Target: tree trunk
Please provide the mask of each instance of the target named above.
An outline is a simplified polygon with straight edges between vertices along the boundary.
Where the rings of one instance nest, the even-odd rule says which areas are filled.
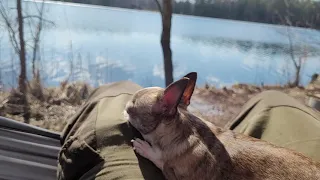
[[[300,82],[300,77],[301,65],[300,65],[296,67],[295,78],[295,79],[292,85],[295,87],[299,86]]]
[[[162,22],[162,24],[161,44],[163,52],[164,62],[165,80],[166,86],[167,86],[173,82],[173,69],[172,58],[172,54],[170,46],[171,30],[172,7],[172,5],[171,0],[163,0]]]
[[[22,9],[21,0],[17,0],[17,5],[18,23],[19,27],[18,28],[19,32],[20,48],[19,56],[20,58],[20,68],[19,85],[18,89],[21,94],[21,101],[23,105],[23,109],[24,113],[23,115],[25,123],[29,123],[29,119],[30,115],[28,101],[27,102],[27,98],[26,75],[26,65],[25,46],[24,37],[23,22]]]
[[[39,36],[41,35],[35,35],[37,36],[34,41],[35,41],[34,46],[35,46],[33,50],[32,64],[32,68],[33,78],[38,78],[35,76],[39,75],[41,74],[37,74],[39,69],[39,65],[38,63],[36,67],[36,62],[37,52],[39,48]],[[39,31],[41,31],[40,29]]]
[[[38,58],[38,64],[36,65],[37,52],[39,51],[39,47],[41,32],[42,32],[43,20],[44,2],[44,0],[43,0],[41,6],[41,8],[39,12],[39,21],[36,28],[36,32],[33,40],[34,40],[33,54],[32,61],[32,68],[33,78],[39,78],[35,76],[40,76],[39,67],[39,62],[40,60]]]
[[[35,46],[33,50],[32,64],[32,68],[33,78],[37,78],[36,77],[37,70],[35,69],[39,68],[35,66],[36,62],[37,51],[39,47],[38,46],[38,39],[35,39],[36,43],[35,41],[34,46]]]

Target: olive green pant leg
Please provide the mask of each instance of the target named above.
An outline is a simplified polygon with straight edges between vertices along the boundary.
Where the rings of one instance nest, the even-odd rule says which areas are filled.
[[[284,93],[276,91],[265,91],[254,97],[247,102],[237,117],[229,124],[225,127],[227,128],[246,135],[265,140],[279,146],[285,147],[301,153],[317,161],[320,161],[320,113],[302,104],[295,99]]]
[[[140,134],[125,121],[123,117],[123,112],[125,105],[136,91],[143,88],[129,81],[123,81],[102,86],[98,88],[92,93],[83,107],[70,119],[61,136],[61,140],[62,148],[58,157],[58,179],[83,179],[81,180],[93,179],[164,179],[161,171],[148,160],[138,155],[133,151],[130,140],[134,137],[138,137],[142,138]]]

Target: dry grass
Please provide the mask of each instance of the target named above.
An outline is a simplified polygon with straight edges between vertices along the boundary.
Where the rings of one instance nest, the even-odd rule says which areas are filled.
[[[87,84],[83,83],[64,84],[63,86],[52,88],[42,88],[42,86],[35,85],[30,83],[27,98],[30,104],[31,116],[30,120],[30,124],[57,132],[61,131],[66,124],[68,118],[70,118],[76,111],[85,101],[92,89]],[[19,102],[19,97],[18,93],[14,89],[10,92],[0,92],[0,115],[9,118],[22,122],[23,122],[22,112],[22,106]],[[39,96],[40,92],[43,94]],[[37,88],[41,88],[40,90]]]
[[[317,95],[320,91],[320,87],[308,86],[306,89],[302,87],[298,88],[294,88],[279,86],[268,86],[260,87],[244,84],[237,84],[228,89],[226,88],[218,89],[207,84],[204,88],[196,88],[193,95],[190,107],[191,111],[204,118],[209,120],[219,126],[224,126],[227,122],[231,120],[238,114],[242,107],[250,98],[263,91],[268,90],[276,90],[284,92],[304,103],[308,94]],[[58,132],[61,131],[66,124],[67,120],[76,112],[85,101],[88,96],[92,91],[91,87],[84,83],[76,83],[70,84],[67,82],[62,82],[59,87],[49,88],[45,88],[32,81],[29,85],[28,94],[28,100],[30,103],[31,115],[30,124]],[[21,105],[19,103],[19,97],[14,90],[10,92],[0,92],[0,116],[3,116],[23,122],[22,113],[23,113]]]
[[[207,84],[204,88],[197,88],[194,93],[191,106],[191,110],[206,119],[221,127],[223,127],[239,113],[243,105],[251,98],[261,92],[268,90],[275,90],[283,92],[293,97],[302,103],[306,104],[309,95],[316,96],[320,98],[320,87],[318,86],[310,85],[306,88],[302,87],[298,87],[274,86],[268,86],[260,87],[252,85],[244,84],[239,84],[235,85],[228,89],[226,88],[218,89],[214,87],[210,87],[209,88]]]

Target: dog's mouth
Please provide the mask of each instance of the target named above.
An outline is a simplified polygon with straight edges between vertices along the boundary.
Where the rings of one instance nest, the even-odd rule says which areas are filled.
[[[137,119],[134,119],[128,114],[126,110],[124,110],[123,114],[126,121],[130,123],[129,124],[141,133],[143,133],[146,131],[144,130],[145,128],[139,126],[143,126],[139,123],[141,122]]]
[[[124,119],[128,121],[130,121],[130,117],[126,110],[124,110],[123,113]]]
[[[124,110],[123,113],[124,119],[130,123],[131,125],[135,127],[135,125],[133,124],[135,124],[133,119],[132,119],[126,110]]]

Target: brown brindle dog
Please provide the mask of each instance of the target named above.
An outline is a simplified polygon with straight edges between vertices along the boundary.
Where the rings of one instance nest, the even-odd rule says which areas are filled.
[[[291,180],[320,180],[320,164],[296,152],[283,148],[275,146],[267,142],[240,134],[235,133],[229,130],[223,130],[193,115],[187,110],[196,82],[197,75],[194,72],[187,75],[183,78],[173,83],[166,88],[154,87],[145,88],[135,93],[132,99],[127,105],[124,113],[129,122],[140,132],[146,141],[138,139],[132,141],[134,148],[137,153],[150,160],[160,169],[168,180],[224,180],[228,179],[237,180],[282,180],[286,179]],[[151,146],[146,142],[147,140]]]

